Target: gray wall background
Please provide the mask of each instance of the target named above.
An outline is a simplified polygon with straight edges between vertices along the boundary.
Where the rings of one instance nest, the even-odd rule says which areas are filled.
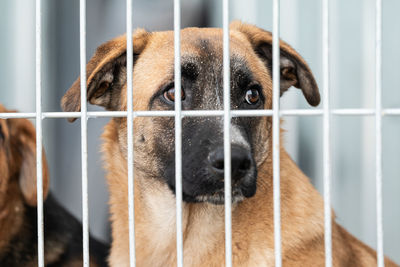
[[[376,247],[376,225],[374,117],[336,117],[332,117],[332,200],[338,221],[359,238],[371,246]],[[375,6],[374,0],[354,1],[338,0],[331,2],[330,10],[331,68],[331,103],[333,108],[373,108],[375,99],[374,60]],[[35,108],[35,10],[34,1],[22,0],[0,0],[0,31],[2,38],[0,45],[0,102],[11,108],[31,113]],[[43,111],[60,111],[59,102],[62,96],[79,74],[79,0],[43,0],[43,56]],[[81,218],[80,122],[70,124],[62,119],[46,119],[44,123],[44,143],[50,166],[52,190],[56,196],[72,213]],[[321,2],[317,0],[281,0],[281,37],[298,50],[308,62],[316,77],[318,83],[322,85],[322,53]],[[383,149],[385,253],[400,263],[400,193],[400,117],[385,117],[383,121]],[[322,119],[318,117],[285,118],[286,146],[292,156],[322,194]],[[107,200],[108,194],[101,165],[99,136],[108,119],[90,119],[89,124],[89,196],[91,232],[98,238],[109,241],[109,230]],[[398,14],[400,2],[395,0],[386,0],[383,5],[383,108],[400,108],[400,82],[398,78],[400,57],[400,18]],[[87,0],[87,50],[88,60],[98,45],[125,32],[125,0]],[[134,2],[133,16],[134,26],[154,30],[173,29],[173,1],[147,0]],[[220,27],[222,22],[220,1],[208,0],[182,0],[182,26],[207,26]],[[272,1],[251,0],[247,1],[233,0],[231,4],[231,18],[253,23],[266,29],[272,30]],[[309,108],[298,90],[293,89],[282,98],[282,107],[287,108]]]

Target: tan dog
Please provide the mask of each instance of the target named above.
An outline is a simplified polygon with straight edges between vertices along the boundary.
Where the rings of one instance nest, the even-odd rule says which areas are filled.
[[[232,118],[232,186],[233,266],[274,266],[274,246],[272,178],[272,118],[268,117]],[[205,118],[192,117],[183,119],[183,220],[184,266],[224,266],[224,228],[223,165],[223,118]],[[135,172],[135,209],[137,266],[175,266],[176,260],[174,142],[174,118],[147,118],[141,117],[134,120]],[[284,266],[324,266],[324,227],[323,199],[281,146],[282,253]],[[231,65],[231,109],[270,109],[272,105],[272,37],[270,33],[253,26],[236,22],[230,27]],[[181,31],[182,61],[182,109],[223,109],[222,62],[222,29],[211,29],[188,28]],[[174,110],[174,65],[173,32],[158,32],[150,33],[139,29],[134,35],[134,64],[133,77],[135,110]],[[105,128],[103,149],[109,183],[113,242],[109,261],[112,266],[128,266],[128,208],[126,118],[113,118]],[[120,37],[106,43],[99,47],[87,66],[88,101],[111,110],[126,110],[126,37]],[[281,95],[292,86],[300,88],[308,102],[314,106],[319,104],[320,98],[317,85],[308,66],[298,53],[285,43],[281,41]],[[333,220],[333,266],[376,266],[376,253],[348,233]],[[80,111],[80,87],[78,79],[62,99],[62,106],[65,111]],[[396,266],[386,259],[386,266]]]
[[[27,119],[0,119],[0,266],[37,266],[37,213],[36,206],[37,202],[36,179],[36,136],[34,127]],[[43,152],[43,185],[44,211],[44,249],[46,266],[82,266],[82,225],[70,214],[48,193],[49,187],[49,180],[48,169],[45,155]],[[90,260],[92,266],[106,266],[107,247],[91,237]],[[0,104],[0,113],[9,112]]]

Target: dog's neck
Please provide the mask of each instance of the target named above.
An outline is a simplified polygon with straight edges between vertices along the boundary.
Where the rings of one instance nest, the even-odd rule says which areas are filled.
[[[142,183],[138,177],[136,196],[137,207],[135,220],[137,224],[136,230],[137,236],[137,252],[141,259],[157,259],[157,262],[145,263],[149,266],[157,266],[160,262],[164,262],[166,267],[175,264],[175,254],[170,252],[176,252],[176,199],[169,188],[160,184],[155,183],[150,187],[146,182]],[[190,255],[190,262],[200,262],[202,257],[212,249],[216,250],[219,243],[214,241],[224,239],[224,207],[205,203],[184,203],[182,205],[182,225],[184,245],[184,251],[186,255]],[[193,255],[198,257],[196,260]]]
[[[148,177],[144,172],[135,169],[135,230],[137,263],[141,266],[173,266],[176,262],[176,199],[166,184]],[[234,263],[245,263],[250,266],[266,265],[273,262],[273,250],[274,246],[272,176],[272,163],[269,156],[259,168],[256,195],[232,207],[232,226]],[[319,239],[323,233],[323,202],[317,191],[312,187],[307,178],[298,168],[282,148],[281,153],[281,200],[282,242],[283,255],[287,251],[296,251],[304,241],[304,237],[312,239]],[[214,262],[207,262],[207,266],[218,266],[224,264],[224,206],[205,203],[183,203],[182,223],[183,227],[184,255],[184,264],[190,266],[204,266],[204,260],[209,258]],[[114,266],[124,266],[129,262],[128,221],[128,191],[126,159],[119,151],[119,145],[115,133],[115,127],[106,127],[106,131],[103,137],[105,141],[103,148],[105,152],[105,161],[108,172],[107,176],[109,184],[113,241],[110,258],[110,263]],[[249,218],[255,218],[253,224],[249,224]],[[314,211],[306,215],[304,210]],[[257,249],[251,246],[256,243]],[[250,250],[243,252],[244,247]]]

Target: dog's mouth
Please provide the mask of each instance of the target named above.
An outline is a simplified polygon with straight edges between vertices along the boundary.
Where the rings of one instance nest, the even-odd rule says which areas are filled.
[[[217,205],[223,205],[225,202],[224,177],[211,175],[208,173],[204,176],[196,176],[184,175],[182,180],[183,184],[183,201],[188,202],[200,203],[205,202]],[[257,172],[255,168],[251,168],[246,174],[238,176],[231,176],[231,203],[239,203],[243,201],[247,198],[251,198],[255,195],[257,188]],[[171,190],[175,193],[175,184],[169,182],[168,184]],[[196,177],[196,179],[189,179],[192,177]]]
[[[222,189],[211,194],[199,195],[195,197],[195,200],[199,202],[206,202],[217,205],[224,205],[225,203],[225,197],[224,190]],[[232,189],[231,200],[232,200],[232,204],[234,204],[242,202],[245,198],[245,197],[242,191],[239,187],[236,187]]]

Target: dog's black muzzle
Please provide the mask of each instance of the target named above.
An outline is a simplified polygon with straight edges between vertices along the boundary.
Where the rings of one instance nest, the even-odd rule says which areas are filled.
[[[191,181],[188,176],[183,176],[184,194],[184,199],[189,202],[209,202],[215,204],[224,204],[224,186],[225,170],[224,147],[219,145],[218,147],[210,151],[202,167],[200,173],[203,175],[198,175],[196,181]],[[256,191],[256,184],[257,172],[255,163],[249,150],[243,147],[236,145],[231,145],[231,177],[232,199],[233,203],[239,202],[246,198],[252,197]],[[195,188],[196,190],[190,191],[190,190]]]
[[[223,134],[221,130],[221,123],[216,120],[210,120],[204,121],[197,119],[191,119],[184,121],[182,142],[183,147],[182,152],[182,172],[183,200],[187,202],[209,202],[215,204],[224,204],[224,171],[225,161],[224,157]],[[256,191],[257,169],[251,150],[250,145],[246,143],[246,136],[239,137],[240,141],[236,142],[232,134],[231,155],[231,174],[232,202],[239,202],[245,198],[252,197]],[[175,158],[173,153],[169,158],[169,162],[166,166],[164,175],[170,188],[175,192]],[[239,135],[238,130],[234,134]]]

